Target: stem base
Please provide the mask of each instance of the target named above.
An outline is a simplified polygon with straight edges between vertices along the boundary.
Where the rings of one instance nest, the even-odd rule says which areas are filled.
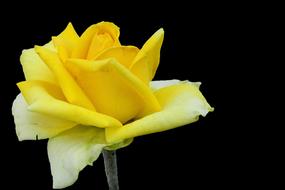
[[[117,168],[116,151],[103,150],[103,154],[105,169],[105,171],[108,183],[109,189],[110,190],[119,190],[119,188],[118,173]]]

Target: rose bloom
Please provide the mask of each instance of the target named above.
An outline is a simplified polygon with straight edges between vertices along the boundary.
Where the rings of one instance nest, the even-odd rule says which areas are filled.
[[[188,124],[198,120],[199,115],[205,116],[208,112],[213,110],[199,90],[199,82],[194,83],[187,81],[172,80],[160,81],[152,81],[158,67],[160,58],[160,52],[164,35],[164,30],[160,29],[149,38],[141,49],[134,46],[121,45],[119,38],[119,28],[111,22],[101,22],[91,26],[79,37],[70,22],[66,28],[60,35],[52,38],[51,42],[43,46],[37,46],[23,51],[20,59],[26,80],[17,84],[21,92],[14,101],[12,110],[15,122],[17,135],[20,140],[48,139],[48,152],[54,188],[64,188],[74,183],[78,177],[79,172],[87,165],[91,165],[99,156],[103,149],[114,150],[130,145],[134,137],[167,130]]]

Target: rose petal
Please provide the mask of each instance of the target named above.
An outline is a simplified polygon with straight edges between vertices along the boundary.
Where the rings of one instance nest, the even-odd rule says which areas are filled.
[[[76,46],[79,40],[79,37],[74,28],[72,24],[73,23],[69,23],[63,32],[59,35],[55,37],[53,37],[53,42],[55,46],[55,47],[62,46],[67,50],[68,54],[72,55],[71,54],[72,52],[74,47]]]
[[[65,101],[60,89],[56,88],[56,86],[39,81],[27,81],[18,83],[18,87],[19,87],[26,101],[29,105],[28,110],[45,114],[69,121],[71,121],[79,124],[88,125],[94,126],[102,128],[109,127],[118,127],[123,125],[119,121],[111,117],[82,107],[70,104]]]
[[[54,44],[57,49],[59,56],[60,57],[62,61],[64,61],[71,56],[73,50],[77,45],[79,41],[79,37],[72,25],[70,22],[65,29],[61,34],[57,36],[52,38],[52,40]]]
[[[111,58],[115,58],[119,63],[123,65],[127,68],[129,68],[132,63],[132,62],[139,51],[139,50],[137,47],[133,46],[121,46],[119,47],[115,47],[109,48],[104,51],[95,58],[94,60],[99,60]]]
[[[174,85],[165,87],[154,92],[162,108],[161,112],[157,112],[135,121],[124,126],[119,128],[110,129],[106,129],[106,136],[107,142],[113,142],[118,141],[122,139],[131,138],[152,133],[159,132],[171,129],[191,123],[196,121],[199,119],[199,115],[205,116],[208,112],[213,110],[207,102],[199,90],[196,84],[182,82]]]
[[[131,71],[138,77],[147,84],[152,80],[156,72],[160,59],[160,51],[162,44],[164,36],[164,30],[161,28],[149,38],[137,55],[132,64],[130,68]]]
[[[53,178],[53,188],[64,188],[73,184],[77,180],[79,172],[85,167],[92,164],[99,156],[104,146],[106,146],[105,138],[104,134],[104,130],[88,126],[78,126],[62,133],[55,137],[50,139],[48,143],[48,155],[51,167],[51,171]]]
[[[20,57],[20,61],[22,65],[26,80],[39,80],[46,81],[52,83],[57,84],[55,77],[48,67],[47,66],[41,59],[35,51],[34,48],[30,48],[32,49],[23,50],[21,55]]]
[[[92,110],[95,110],[94,106],[85,94],[65,68],[62,63],[57,54],[45,48],[36,45],[35,49],[36,51],[42,59],[48,66],[53,72],[57,79],[58,83],[63,91],[64,94],[68,101],[73,104]]]
[[[193,84],[197,86],[199,88],[201,84],[201,82],[192,82],[185,80],[187,81],[181,81],[177,79],[174,79],[170,80],[163,80],[155,81],[151,81],[150,86],[150,88],[154,91],[158,90],[165,87],[171,86],[176,84],[189,83]]]
[[[66,61],[66,66],[76,79],[78,83],[93,103],[98,111],[99,112],[109,115],[119,120],[124,123],[132,118],[152,113],[160,110],[160,106],[155,97],[148,86],[147,86],[130,72],[129,70],[120,64],[114,59],[108,59],[97,61],[90,61],[78,59],[74,59]]]
[[[97,46],[95,41],[99,39],[98,38],[94,38],[94,36],[105,33],[109,35],[112,39],[114,43],[111,45],[117,46],[121,45],[120,44],[119,40],[118,40],[120,32],[119,33],[119,28],[114,24],[110,22],[102,22],[92,25],[84,32],[80,38],[77,48],[74,49],[72,53],[72,58],[79,58],[84,59],[88,57],[91,59],[95,57],[96,56],[92,54],[94,53],[98,53],[95,47]]]
[[[78,124],[76,124],[72,122],[60,119],[50,116],[34,112],[28,111],[28,105],[21,94],[19,94],[16,98],[13,103],[12,109],[12,113],[14,117],[14,121],[16,126],[16,131],[18,138],[20,141],[25,140],[32,140],[49,138],[54,136],[60,133],[61,132],[71,128]]]
[[[111,36],[107,33],[103,33],[103,34],[94,35],[94,36],[91,43],[89,47],[88,53],[86,59],[93,59],[100,53],[105,50],[114,46],[114,42]]]

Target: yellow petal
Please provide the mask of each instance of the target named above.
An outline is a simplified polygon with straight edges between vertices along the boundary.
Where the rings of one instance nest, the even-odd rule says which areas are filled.
[[[77,125],[76,123],[70,121],[64,120],[58,118],[43,114],[29,111],[28,109],[28,105],[21,94],[19,94],[16,98],[14,102],[13,101],[12,113],[14,117],[14,121],[16,126],[16,131],[18,138],[20,141],[25,140],[33,140],[49,138],[53,137],[60,133]]]
[[[94,35],[94,36],[91,43],[89,47],[88,54],[86,58],[87,59],[93,59],[100,53],[106,49],[107,49],[113,46],[114,42],[112,38],[109,34],[106,33],[102,34]]]
[[[64,60],[68,57],[70,57],[73,50],[77,45],[79,41],[79,37],[75,30],[74,29],[71,23],[69,23],[65,29],[61,34],[56,37],[53,37],[52,40],[54,44],[57,49],[61,59]]]
[[[133,46],[118,46],[120,47],[115,47],[109,48],[104,51],[95,58],[95,60],[100,60],[110,58],[114,58],[121,64],[128,68],[131,66],[132,62],[139,51],[139,50],[137,47]]]
[[[131,71],[138,77],[147,84],[152,80],[156,72],[160,59],[160,51],[162,44],[164,36],[164,31],[161,27],[157,32],[153,34],[150,38],[144,45],[137,55],[132,64],[130,68]]]
[[[162,108],[161,112],[157,112],[135,121],[124,126],[119,128],[110,129],[106,129],[106,138],[107,142],[115,142],[124,139],[148,134],[168,130],[194,122],[198,120],[200,115],[205,116],[208,112],[213,110],[207,102],[200,91],[196,84],[194,84],[187,82],[181,82],[181,83],[173,85],[158,89],[155,94]]]
[[[57,37],[53,37],[52,39],[55,46],[55,47],[62,46],[64,47],[68,54],[68,55],[72,55],[71,54],[74,48],[78,44],[79,38],[78,34],[76,32],[71,23],[69,23],[63,32],[59,35]]]
[[[93,127],[87,126],[78,126],[70,130],[66,131],[55,137],[50,139],[48,143],[48,155],[50,163],[52,176],[53,176],[53,188],[59,189],[60,188],[64,188],[73,184],[77,180],[79,173],[82,169],[88,165],[92,165],[93,162],[99,157],[102,150],[106,144],[104,134],[104,130]]]
[[[77,84],[70,74],[69,73],[65,68],[56,53],[49,50],[45,48],[39,46],[35,46],[36,51],[42,59],[48,66],[53,72],[56,77],[59,84],[62,89],[65,96],[70,103],[92,110],[95,110],[94,106],[86,96],[82,90]]]
[[[56,52],[57,50],[52,41],[50,41],[50,42],[44,45],[43,47],[44,47],[52,51]]]
[[[18,84],[18,88],[19,87],[26,101],[29,105],[28,110],[31,111],[49,115],[57,118],[65,120],[74,122],[79,124],[88,125],[94,126],[102,128],[109,127],[117,127],[123,125],[119,121],[109,116],[102,114],[96,112],[85,108],[67,103],[64,98],[65,98],[60,89],[54,85],[39,81],[25,81]]]
[[[57,83],[55,77],[51,71],[41,59],[35,51],[34,48],[30,48],[32,49],[23,50],[21,55],[20,57],[20,61],[22,65],[26,80],[40,80],[45,81],[56,84]]]
[[[60,59],[63,64],[70,56],[67,50],[64,46],[59,46],[58,44],[57,48],[57,52],[58,56]]]
[[[135,117],[152,113],[160,110],[160,106],[155,97],[148,86],[145,85],[126,68],[120,64],[114,59],[108,59],[97,61],[91,61],[75,59],[66,61],[66,66],[76,79],[78,83],[88,96],[95,106],[98,112],[106,114],[118,119],[123,123]]]
[[[77,46],[73,51],[71,57],[74,58],[80,58],[82,59],[87,58],[91,59],[95,57],[97,53],[99,53],[97,48],[101,48],[97,46],[98,39],[99,40],[103,40],[103,43],[99,42],[102,46],[110,47],[109,40],[112,40],[113,42],[111,46],[119,46],[120,44],[118,39],[120,34],[119,29],[115,24],[108,22],[100,22],[89,27],[82,35]],[[98,38],[98,35],[103,35],[102,39]],[[108,42],[105,45],[104,42]]]

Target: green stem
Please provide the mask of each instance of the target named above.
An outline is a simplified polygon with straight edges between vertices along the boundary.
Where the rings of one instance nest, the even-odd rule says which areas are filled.
[[[110,190],[119,190],[119,183],[118,179],[117,164],[116,155],[116,151],[103,150],[103,154],[105,169],[105,171],[108,183],[109,189]]]

